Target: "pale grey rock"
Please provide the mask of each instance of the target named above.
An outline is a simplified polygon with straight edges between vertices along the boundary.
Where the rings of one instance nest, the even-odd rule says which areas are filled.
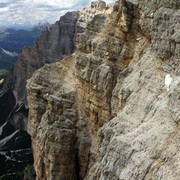
[[[86,179],[154,179],[178,179],[179,175],[178,147],[180,143],[176,144],[179,137],[174,119],[169,111],[170,107],[176,111],[179,109],[179,102],[172,100],[170,95],[168,95],[164,86],[164,77],[154,71],[157,67],[159,63],[154,55],[154,59],[151,54],[151,59],[147,54],[140,60],[144,61],[146,58],[146,62],[136,67],[128,77],[127,76],[121,86],[121,90],[129,87],[132,92],[128,97],[126,104],[121,111],[119,111],[115,118],[101,128],[99,132],[99,144],[100,156],[98,160],[91,169]],[[145,71],[139,80],[139,69],[144,69]],[[140,86],[136,83],[141,79],[142,86]],[[169,101],[176,103],[169,106]],[[174,94],[174,98],[177,98],[176,94]],[[175,164],[176,168],[174,170],[173,168]],[[156,83],[156,87],[152,85]],[[172,106],[176,106],[175,110]],[[179,86],[173,85],[177,88]],[[155,61],[157,63],[151,63]],[[176,88],[177,94],[179,94],[177,90]],[[178,117],[177,113],[175,117]]]
[[[179,140],[180,136],[179,125],[180,116],[179,111],[180,106],[179,95],[179,56],[178,41],[179,31],[174,30],[179,26],[179,1],[138,1],[129,0],[125,1],[117,1],[112,14],[97,14],[88,24],[85,31],[77,36],[77,52],[62,61],[55,64],[46,66],[36,72],[28,83],[28,93],[30,112],[28,131],[32,136],[35,161],[34,165],[37,173],[37,179],[41,179],[44,175],[46,179],[57,179],[57,177],[65,179],[104,180],[133,180],[148,179],[178,180],[180,176],[179,150],[180,146]],[[173,79],[168,92],[164,82],[166,74],[171,74]],[[178,38],[170,48],[171,41],[174,37]],[[67,161],[66,167],[61,166]],[[43,169],[38,169],[39,165]]]
[[[31,84],[32,79],[29,83],[31,86],[31,93],[36,95],[29,99],[30,108],[34,110],[29,113],[30,118],[34,117],[34,121],[29,121],[29,127],[28,131],[30,132],[33,139],[33,146],[35,163],[35,167],[37,179],[77,179],[76,170],[76,159],[77,153],[76,144],[76,133],[75,124],[77,120],[77,112],[76,112],[74,95],[72,87],[68,90],[68,84],[62,87],[63,69],[66,67],[60,67],[53,65],[55,66],[45,66],[41,72],[43,76],[36,76],[38,72],[34,75],[34,79],[37,84]],[[53,82],[50,76],[46,78],[46,81],[41,81],[41,78],[46,76],[50,69],[54,71],[54,75]],[[58,80],[57,77],[61,77]]]

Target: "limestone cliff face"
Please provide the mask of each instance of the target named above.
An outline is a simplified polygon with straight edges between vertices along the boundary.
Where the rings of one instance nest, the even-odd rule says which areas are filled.
[[[77,25],[77,20],[79,16],[79,12],[70,12],[65,15],[51,27],[45,31],[39,39],[35,43],[32,47],[26,48],[23,51],[19,59],[9,74],[8,77],[3,85],[0,89],[0,159],[1,163],[0,168],[0,179],[24,179],[34,179],[33,175],[33,171],[29,167],[25,168],[28,164],[32,164],[33,160],[32,152],[31,147],[31,139],[25,130],[26,130],[28,113],[26,91],[26,80],[32,76],[33,72],[43,66],[47,63],[51,63],[63,58],[68,55],[75,51],[75,46],[74,39],[77,33],[82,31],[82,28]]]
[[[35,43],[32,47],[26,48],[23,51],[20,58],[11,71],[8,76],[5,82],[0,88],[0,159],[1,163],[0,170],[0,179],[3,178],[13,179],[15,178],[34,179],[34,175],[31,167],[26,167],[28,163],[32,164],[32,160],[31,141],[30,137],[25,130],[26,130],[28,111],[26,95],[26,80],[30,78],[35,70],[39,69],[45,64],[49,64],[61,59],[68,55],[72,54],[76,50],[75,43],[77,33],[82,32],[86,27],[88,22],[92,19],[95,14],[104,13],[109,13],[112,8],[105,9],[105,6],[98,9],[99,5],[95,8],[91,8],[87,7],[80,12],[69,12],[62,16],[59,21],[58,21],[48,29],[46,29],[42,35]]]
[[[77,33],[83,31],[76,23],[79,15],[78,12],[70,12],[65,15],[61,17],[59,21],[58,21],[48,29],[45,30],[41,37],[36,41],[32,47],[25,48],[21,54],[20,58],[14,66],[9,74],[7,79],[0,91],[4,97],[10,90],[13,95],[15,100],[14,107],[9,110],[9,114],[7,114],[5,118],[1,119],[5,116],[3,113],[4,109],[0,115],[0,123],[8,119],[12,122],[16,128],[26,129],[27,121],[27,113],[23,112],[27,110],[26,89],[26,80],[30,78],[35,70],[39,69],[47,63],[51,63],[63,58],[68,55],[72,54],[75,50],[75,46],[74,39]],[[2,98],[0,98],[0,104],[4,103]],[[9,104],[13,104],[10,101]]]
[[[59,62],[45,66],[34,73],[33,77],[28,82],[27,89],[28,93],[29,113],[28,131],[31,135],[34,155],[34,165],[38,179],[63,179],[71,180],[80,179],[89,180],[99,179],[104,180],[111,179],[115,180],[120,179],[169,179],[178,180],[180,176],[179,143],[180,134],[179,127],[180,116],[179,112],[180,106],[179,96],[180,92],[180,52],[179,48],[180,26],[180,2],[176,0],[172,2],[163,0],[157,1],[142,1],[122,0],[115,3],[112,14],[97,14],[87,26],[85,32],[79,34],[76,39],[77,45],[77,52]],[[165,85],[165,78],[167,74],[171,74],[170,91]]]

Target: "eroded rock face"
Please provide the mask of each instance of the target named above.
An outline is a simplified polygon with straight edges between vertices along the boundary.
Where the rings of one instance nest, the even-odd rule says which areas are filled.
[[[77,52],[61,61],[44,67],[34,73],[33,77],[28,82],[27,89],[30,112],[28,126],[28,131],[31,135],[35,162],[34,166],[37,174],[37,179],[65,179],[69,180],[80,179],[89,180],[99,179],[103,180],[110,179],[176,179],[180,178],[179,144],[179,111],[180,107],[179,100],[179,86],[180,82],[179,73],[179,57],[178,40],[179,35],[178,30],[180,23],[178,16],[180,13],[178,0],[172,2],[166,1],[132,1],[119,1],[114,5],[112,14],[97,14],[87,26],[85,31],[78,35],[76,39],[77,45]],[[167,74],[171,74],[173,80],[170,86],[170,91],[166,92],[165,79]],[[173,46],[171,44],[173,37],[177,37],[173,41]]]
[[[28,111],[26,95],[26,80],[32,76],[33,72],[43,66],[47,63],[51,63],[63,58],[68,55],[73,53],[75,50],[75,46],[74,39],[77,32],[81,32],[82,28],[77,25],[77,21],[79,16],[78,12],[69,12],[53,25],[50,29],[46,29],[42,35],[35,43],[32,47],[26,48],[23,51],[20,58],[14,66],[0,90],[0,130],[3,132],[0,132],[0,147],[1,163],[3,164],[0,168],[0,179],[3,178],[9,179],[13,178],[19,178],[21,179],[26,176],[30,179],[34,179],[31,168],[27,168],[23,171],[26,165],[30,163],[31,164],[33,163],[33,159],[31,147],[31,139],[29,135],[25,132],[27,124]],[[11,131],[7,128],[2,128],[7,121],[11,123],[15,128]],[[8,142],[4,144],[1,142]],[[23,144],[27,143],[27,145]],[[29,175],[31,172],[31,176]]]
[[[26,129],[27,121],[26,114],[17,109],[21,109],[22,106],[27,109],[26,90],[26,80],[32,76],[33,72],[41,67],[47,63],[51,63],[63,58],[64,56],[72,54],[75,50],[74,38],[75,38],[77,32],[80,31],[80,27],[76,26],[77,21],[78,17],[78,12],[69,12],[53,25],[43,33],[43,34],[36,42],[33,47],[27,48],[24,49],[18,61],[14,66],[8,76],[4,85],[1,90],[1,93],[4,94],[9,90],[13,93],[16,102],[14,108],[12,108],[11,118],[10,118],[15,127]],[[19,117],[19,123],[17,121]],[[21,115],[23,116],[21,119]],[[7,117],[4,119],[7,119],[8,115]]]
[[[77,152],[75,144],[76,142],[76,131],[75,124],[77,121],[76,103],[73,88],[69,86],[68,82],[72,83],[73,77],[67,75],[67,79],[62,79],[66,73],[68,75],[68,70],[66,67],[54,65],[53,69],[54,73],[54,81],[52,81],[51,76],[45,80],[47,81],[41,84],[42,80],[39,76],[36,76],[36,81],[40,82],[38,85],[34,84],[31,92],[34,96],[28,100],[32,103],[30,103],[30,108],[35,109],[29,115],[30,119],[33,119],[35,114],[37,115],[34,120],[31,121],[29,131],[31,131],[33,140],[34,157],[37,171],[37,175],[38,179],[60,179],[58,178],[67,179],[76,179],[76,160]],[[44,75],[48,74],[48,71],[52,70],[50,66],[45,66]],[[64,93],[57,87],[61,86],[64,81],[68,81],[64,85]],[[55,88],[56,85],[56,92],[53,94],[52,83],[52,82]],[[44,84],[48,84],[46,88],[43,87]],[[45,89],[46,93],[42,94],[42,90],[44,92]],[[39,104],[34,104],[38,101]],[[42,158],[46,156],[46,159]]]
[[[87,7],[79,12],[69,12],[53,25],[48,29],[46,29],[42,36],[38,39],[32,47],[26,48],[23,51],[19,60],[15,65],[9,74],[8,77],[3,85],[1,83],[0,98],[0,125],[2,125],[9,121],[16,128],[11,132],[4,132],[8,128],[3,128],[2,136],[0,133],[0,139],[7,138],[5,135],[10,136],[14,133],[16,129],[26,130],[27,123],[28,111],[26,95],[26,80],[30,78],[35,70],[36,70],[47,64],[63,59],[64,57],[73,53],[76,49],[75,45],[76,37],[77,33],[83,32],[87,25],[89,21],[93,18],[95,14],[104,13],[110,13],[111,9],[110,7],[107,11],[103,9],[103,11],[89,8],[91,7]],[[10,165],[7,165],[10,169],[5,167],[0,169],[2,177],[6,176],[7,174],[4,168],[9,172],[7,173],[13,173],[12,177],[16,176],[16,171],[21,171],[26,165],[24,161],[19,163],[19,160],[12,157],[12,164],[10,160]],[[2,163],[6,164],[6,162],[10,157],[3,154]],[[18,167],[19,164],[23,167],[21,169],[15,168],[12,172],[10,167],[15,165],[14,164]],[[29,136],[23,136],[25,141],[29,142],[29,149],[31,145]],[[29,157],[29,161],[25,160],[27,162],[32,162],[32,154],[30,148],[30,156],[27,155],[27,160]],[[89,162],[84,162],[85,166],[84,170],[82,170],[82,174],[85,174],[86,167]],[[12,144],[19,138],[17,133],[17,136],[12,140]],[[26,168],[26,173],[28,177],[30,168]],[[10,147],[6,147],[8,152],[12,150]],[[17,154],[21,148],[19,149],[16,148]],[[75,159],[77,156],[76,152],[74,155]],[[21,159],[21,154],[19,154],[19,155]],[[22,145],[22,149],[24,148]],[[26,134],[27,133],[23,131]]]

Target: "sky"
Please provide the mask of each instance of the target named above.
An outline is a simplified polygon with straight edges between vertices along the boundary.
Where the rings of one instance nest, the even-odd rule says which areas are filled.
[[[16,25],[34,25],[40,23],[38,22],[44,23],[46,22],[53,23],[58,20],[59,20],[60,16],[64,15],[67,11],[80,10],[85,6],[90,5],[90,4],[92,0],[0,0],[0,27],[4,26],[6,27]],[[115,1],[116,0],[103,0],[107,3],[111,3]]]

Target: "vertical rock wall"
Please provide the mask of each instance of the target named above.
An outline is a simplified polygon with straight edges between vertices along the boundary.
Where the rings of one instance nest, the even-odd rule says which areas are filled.
[[[34,165],[37,175],[37,179],[85,179],[89,180],[99,179],[103,180],[110,179],[173,179],[178,180],[180,164],[179,157],[179,96],[179,57],[178,41],[179,33],[178,28],[180,24],[179,19],[179,1],[130,1],[117,1],[111,14],[97,14],[87,26],[85,31],[77,36],[77,52],[61,61],[51,65],[47,65],[35,72],[33,76],[28,82],[27,88],[30,113],[28,127],[28,132],[31,134],[35,161]],[[170,85],[170,89],[168,93],[164,82],[167,74],[171,74],[173,80]]]

